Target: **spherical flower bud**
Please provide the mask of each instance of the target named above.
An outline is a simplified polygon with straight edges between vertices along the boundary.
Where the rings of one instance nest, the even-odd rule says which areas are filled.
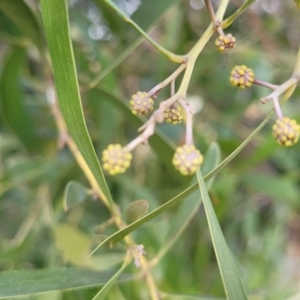
[[[124,173],[129,166],[132,158],[132,154],[124,149],[120,144],[110,144],[102,153],[103,168],[111,175],[115,175],[120,173]]]
[[[146,92],[140,92],[141,91],[138,92],[132,96],[132,98],[130,101],[130,108],[133,114],[138,115],[146,115],[152,111],[153,109],[154,102],[152,98],[150,98],[149,94]]]
[[[172,162],[176,169],[183,175],[191,175],[195,173],[198,168],[199,168],[203,161],[203,157],[200,152],[200,151],[196,149],[194,145],[188,145],[186,144],[181,147],[177,147],[175,154],[174,154]]]
[[[226,52],[231,49],[235,47],[236,45],[236,39],[230,34],[226,34],[228,35],[221,35],[216,39],[215,44],[220,52],[222,53]]]
[[[300,130],[300,125],[294,120],[290,120],[292,119],[286,117],[282,119],[277,119],[273,126],[272,127],[272,133],[278,143],[284,146],[291,146],[297,143],[299,138]]]
[[[252,69],[248,68],[244,65],[240,66],[235,66],[231,72],[230,81],[232,85],[242,89],[245,89],[246,87],[250,87],[254,81],[254,73]]]
[[[164,121],[167,123],[178,124],[182,122],[183,118],[183,116],[180,105],[176,102],[175,102],[168,108],[164,111]]]

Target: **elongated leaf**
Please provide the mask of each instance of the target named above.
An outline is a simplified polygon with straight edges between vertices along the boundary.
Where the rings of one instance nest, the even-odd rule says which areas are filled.
[[[130,255],[127,255],[125,258],[124,262],[121,267],[114,275],[103,287],[92,300],[101,300],[105,299],[106,296],[109,291],[112,287],[113,285],[122,273],[131,260]]]
[[[230,26],[235,20],[236,19],[245,11],[257,0],[246,0],[241,7],[237,9],[235,13],[234,13],[229,17],[225,20],[223,21],[222,26],[224,28],[226,28]]]
[[[0,93],[2,110],[5,116],[6,121],[24,145],[29,149],[35,149],[38,145],[38,141],[34,133],[34,128],[24,104],[24,95],[20,87],[20,69],[25,65],[25,54],[24,49],[16,47],[8,55],[5,63],[0,81]]]
[[[197,171],[197,176],[200,190],[203,202],[211,236],[221,275],[227,299],[234,300],[239,300],[248,299],[242,282],[239,274],[230,252],[227,245],[213,208],[206,186],[204,180],[200,171]]]
[[[174,244],[179,238],[186,229],[194,217],[198,210],[202,202],[199,190],[186,198],[185,202],[181,206],[178,210],[176,214],[172,218],[172,220],[169,233],[167,234],[167,238],[164,244],[161,248],[156,258],[161,259]],[[204,165],[201,168],[203,173],[206,174],[213,170],[220,162],[221,156],[219,145],[213,142],[210,146],[205,155]],[[214,177],[207,181],[207,189],[209,190],[213,183]],[[198,179],[194,178],[193,182]]]
[[[52,269],[30,270],[24,270],[0,272],[0,299],[11,299],[14,297],[58,290],[66,290],[82,288],[88,288],[102,285],[107,283],[115,273],[114,271],[97,272],[92,270],[76,268],[56,268]],[[129,275],[122,275],[118,280],[120,281],[127,280],[131,278]]]
[[[46,36],[53,67],[57,93],[61,109],[69,131],[86,162],[93,174],[108,201],[112,204],[111,196],[101,168],[92,144],[84,119],[78,85],[72,46],[69,29],[67,5],[65,0],[41,0],[42,12]]]
[[[42,53],[44,49],[44,43],[43,36],[41,30],[40,25],[35,17],[35,16],[31,10],[23,0],[14,1],[8,0],[0,0],[0,8],[3,12],[6,15],[16,24],[22,33],[26,36],[31,39],[31,40],[37,47]]]

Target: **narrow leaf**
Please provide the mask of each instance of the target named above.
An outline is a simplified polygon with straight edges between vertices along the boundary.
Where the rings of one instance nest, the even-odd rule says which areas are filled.
[[[186,198],[185,202],[179,207],[177,212],[172,218],[169,232],[167,236],[166,240],[157,255],[156,259],[161,259],[174,244],[179,238],[186,229],[196,214],[202,202],[199,190]],[[205,155],[203,166],[201,168],[204,174],[206,174],[213,170],[220,162],[221,156],[219,145],[213,142],[210,146]],[[207,182],[207,187],[209,190],[214,181],[214,177]],[[193,181],[197,180],[195,177]]]
[[[200,191],[202,198],[209,227],[210,233],[212,239],[213,245],[220,271],[227,299],[234,300],[239,300],[248,299],[242,282],[239,274],[230,252],[227,245],[213,208],[206,186],[204,180],[200,171],[197,171],[197,176],[199,184]]]
[[[244,2],[242,6],[235,11],[235,13],[234,13],[225,20],[222,23],[222,28],[226,28],[230,26],[237,18],[253,4],[256,0],[248,0]]]
[[[107,294],[121,274],[129,263],[130,263],[131,259],[131,258],[129,254],[128,253],[121,267],[114,275],[103,287],[96,295],[92,300],[104,300]]]
[[[69,131],[89,167],[108,201],[112,206],[112,201],[110,193],[90,138],[86,125],[83,114],[75,66],[73,50],[70,36],[68,12],[66,0],[41,0],[42,12],[46,37],[52,62],[53,69],[55,80],[57,93],[61,109]]]
[[[0,94],[2,110],[6,120],[9,125],[21,141],[28,149],[32,150],[39,147],[37,138],[34,133],[34,127],[24,104],[24,95],[20,86],[20,71],[25,63],[25,52],[23,48],[14,47],[12,51],[8,53],[3,68],[2,75],[0,81]]]
[[[11,299],[14,297],[40,293],[44,292],[60,290],[66,290],[82,288],[88,288],[102,285],[108,282],[114,274],[114,271],[109,271],[99,272],[87,269],[73,268],[55,268],[53,269],[29,270],[21,270],[0,272],[0,299]],[[130,279],[130,275],[123,275],[117,280],[121,281]]]
[[[44,49],[44,42],[42,33],[40,25],[37,20],[34,14],[31,10],[23,0],[16,1],[6,0],[0,0],[0,8],[7,17],[11,19],[17,26],[24,35],[31,39],[31,40],[37,47],[42,53]]]

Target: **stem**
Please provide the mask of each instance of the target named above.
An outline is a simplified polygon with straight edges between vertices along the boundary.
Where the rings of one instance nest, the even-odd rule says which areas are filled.
[[[193,112],[189,104],[183,99],[179,99],[178,101],[184,110],[186,115],[186,129],[185,144],[189,145],[193,145]]]
[[[275,98],[272,98],[275,110],[276,113],[279,119],[283,119],[283,116],[279,102],[278,97],[273,97]]]
[[[54,87],[53,89],[52,80],[51,83],[47,89],[47,97],[51,97],[47,100],[53,107],[51,108],[60,136],[64,135],[64,139],[76,160],[89,182],[91,186],[96,192],[99,197],[110,211],[115,224],[120,229],[124,228],[125,224],[117,207],[111,207],[107,199],[98,184],[95,178],[76,145],[74,141],[67,132],[67,128],[58,106],[55,96]],[[157,293],[157,289],[152,275],[149,270],[149,263],[143,256],[141,259],[141,265],[145,274],[147,283],[150,293],[152,300],[159,300]],[[129,235],[124,238],[127,247],[135,247],[135,243]]]
[[[73,154],[76,161],[84,173],[90,183],[92,187],[97,193],[99,197],[103,202],[107,208],[110,208],[109,202],[108,200],[99,186],[95,178],[87,164],[85,160],[81,154],[74,141],[70,136],[67,131],[67,127],[59,109],[56,99],[53,84],[52,86],[52,82],[48,87],[46,93],[48,101],[50,105],[51,111],[55,121],[59,135],[58,145],[62,147],[62,143],[66,143]]]
[[[255,79],[253,83],[254,84],[265,87],[269,88],[273,90],[276,90],[278,87],[278,85],[274,85],[272,84],[261,80]]]
[[[296,65],[293,72],[293,76],[297,78],[299,82],[300,78],[299,79],[300,74],[300,45],[298,51],[297,56]]]
[[[289,79],[281,85],[273,92],[267,96],[260,99],[264,103],[269,100],[273,98],[279,97],[282,94],[288,89],[294,85],[298,82],[300,78],[291,77],[290,79]]]
[[[148,93],[150,97],[154,95],[155,95],[166,86],[171,82],[175,80],[186,67],[187,66],[186,62],[182,64],[170,75],[170,76],[160,83],[150,90]]]
[[[216,22],[213,8],[211,4],[211,1],[209,0],[205,0],[205,4],[209,13],[211,20],[212,23],[215,24],[216,24]]]
[[[166,56],[172,61],[176,63],[183,63],[185,60],[185,56],[179,55],[177,55],[169,51],[156,42],[142,29],[128,16],[121,10],[120,10],[118,6],[110,0],[104,0],[107,4],[119,14],[124,20],[130,24],[148,40],[157,50]]]
[[[176,95],[175,94],[175,81],[174,79],[171,83],[170,94],[172,96]]]

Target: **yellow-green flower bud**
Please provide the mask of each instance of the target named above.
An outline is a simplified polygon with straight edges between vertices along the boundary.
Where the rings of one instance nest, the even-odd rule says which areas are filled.
[[[168,108],[164,111],[164,119],[166,123],[178,124],[182,122],[183,118],[182,110],[181,109],[180,105],[176,102],[175,102]]]
[[[199,168],[203,161],[203,157],[199,150],[196,149],[194,145],[188,145],[186,144],[181,147],[177,147],[177,148],[173,157],[172,163],[179,172],[183,175],[191,175],[195,173],[198,168]]]
[[[272,127],[272,133],[278,143],[284,146],[291,146],[297,143],[299,138],[300,130],[300,125],[294,120],[290,120],[292,119],[286,117],[282,119],[277,119],[273,126]]]
[[[254,81],[254,73],[252,69],[248,68],[244,65],[240,66],[235,66],[231,72],[230,81],[232,85],[241,89],[245,89],[246,87],[250,87]]]
[[[230,34],[226,34],[228,35],[221,35],[216,39],[215,44],[220,52],[222,53],[226,52],[231,49],[235,47],[236,45],[236,39]]]
[[[120,173],[124,173],[126,170],[130,165],[132,157],[132,154],[124,149],[120,144],[110,144],[102,153],[103,168],[111,175],[115,175]]]
[[[153,110],[154,102],[152,98],[150,98],[149,94],[146,92],[140,92],[141,91],[138,92],[132,96],[132,98],[130,101],[130,108],[133,114],[138,115],[146,115],[152,111]]]

